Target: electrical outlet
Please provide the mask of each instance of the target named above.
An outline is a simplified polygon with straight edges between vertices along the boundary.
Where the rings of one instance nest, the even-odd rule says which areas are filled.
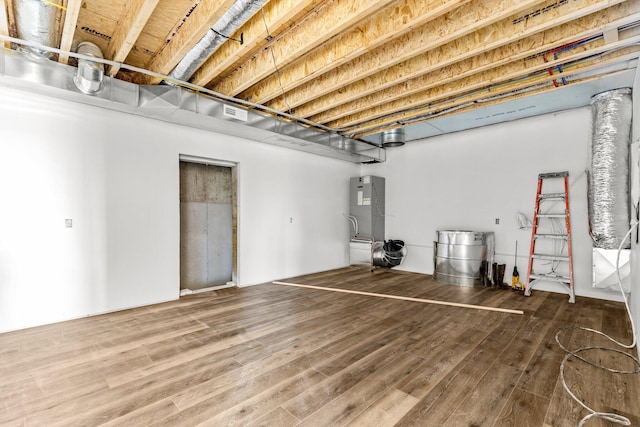
[[[72,219],[65,219],[65,228],[72,228],[73,224]]]
[[[495,223],[497,226],[500,222],[500,219],[498,218],[495,219]]]
[[[291,216],[289,222],[290,224],[293,223],[293,219]]]

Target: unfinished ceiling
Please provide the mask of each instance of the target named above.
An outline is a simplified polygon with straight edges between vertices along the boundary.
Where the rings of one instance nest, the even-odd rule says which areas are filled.
[[[359,0],[49,0],[0,0],[0,34],[26,39],[35,30],[16,24],[20,9],[36,5],[54,16],[48,45],[73,52],[81,41],[96,43],[106,59],[169,76],[165,81],[188,81],[221,94],[260,105],[323,125],[340,134],[374,142],[382,134],[402,127],[428,124],[433,119],[537,95],[600,79],[616,80],[616,74],[638,58],[640,51],[640,0]],[[126,81],[142,84],[160,84],[162,79],[116,66],[109,66],[107,74]],[[69,58],[61,54],[52,58],[65,63]]]

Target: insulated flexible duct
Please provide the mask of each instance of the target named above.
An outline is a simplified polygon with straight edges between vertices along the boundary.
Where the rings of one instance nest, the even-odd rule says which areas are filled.
[[[53,46],[55,24],[57,9],[53,6],[40,0],[18,0],[14,2],[14,10],[18,37],[25,40],[35,42],[47,46]],[[37,57],[51,57],[52,53],[31,46],[24,49]]]
[[[601,93],[592,98],[593,129],[590,171],[589,196],[589,217],[592,237],[595,248],[608,249],[617,249],[622,242],[629,227],[630,216],[629,187],[629,156],[632,110],[631,89],[625,88]],[[625,244],[625,249],[630,246]]]
[[[204,62],[214,53],[216,49],[236,32],[238,28],[242,25],[261,8],[268,0],[237,0],[229,9],[213,26],[197,44],[191,49],[169,75],[174,79],[187,81]]]

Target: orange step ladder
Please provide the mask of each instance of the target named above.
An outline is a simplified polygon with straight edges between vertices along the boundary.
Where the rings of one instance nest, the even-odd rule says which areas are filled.
[[[570,304],[575,302],[570,215],[568,171],[539,174],[532,230],[528,268],[524,294],[529,297],[534,283],[536,280],[557,282],[565,286],[568,291]],[[564,179],[564,192],[542,193],[543,181],[552,179]],[[547,240],[562,245],[559,249],[555,246],[553,253],[536,253],[536,243],[540,240]],[[553,212],[554,205],[563,201],[564,212]],[[567,265],[562,273],[556,272],[562,264]],[[541,212],[541,205],[548,206],[548,211]],[[565,226],[559,227],[558,222],[563,219]],[[552,267],[544,269],[544,264]],[[539,232],[540,229],[547,229],[543,232]],[[548,202],[554,202],[550,206]]]

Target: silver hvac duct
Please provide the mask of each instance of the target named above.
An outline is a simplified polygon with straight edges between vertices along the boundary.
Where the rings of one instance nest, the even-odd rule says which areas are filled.
[[[252,16],[259,11],[268,0],[237,0],[229,9],[211,28],[207,33],[185,56],[169,75],[178,80],[188,81],[198,68],[214,53],[217,48],[236,32],[236,30],[248,20]]]
[[[589,187],[589,219],[594,247],[604,249],[618,249],[628,229],[630,221],[629,160],[632,108],[631,89],[624,88],[601,93],[592,98],[593,127]]]
[[[382,146],[386,148],[391,147],[398,147],[404,145],[406,140],[405,128],[401,127],[402,128],[398,128],[382,132]]]
[[[14,12],[18,37],[25,40],[35,42],[47,46],[52,46],[54,43],[54,32],[57,9],[52,5],[40,0],[16,0],[14,3]],[[32,56],[49,58],[53,55],[51,53],[35,47],[24,47],[23,49],[33,55]]]
[[[74,79],[74,83],[79,90],[85,94],[94,95],[98,93],[103,88],[104,70],[103,64],[85,59],[78,59],[78,66]],[[98,58],[103,59],[103,55],[99,47],[93,43],[85,41],[80,43],[77,48],[77,53]]]
[[[385,162],[386,158],[384,149],[376,145],[315,128],[305,121],[296,122],[293,115],[289,120],[282,120],[258,109],[242,108],[213,96],[204,87],[201,92],[187,90],[181,87],[158,85],[139,85],[104,76],[102,87],[90,97],[75,89],[74,83],[77,73],[76,67],[53,61],[40,61],[36,64],[23,53],[14,52],[0,47],[0,86],[16,87],[42,95],[136,115],[248,139],[259,142],[357,163]],[[84,55],[80,58],[75,52],[68,55],[101,64],[110,62]],[[242,114],[227,115],[229,109],[244,110],[245,117],[241,119]],[[92,78],[90,88],[95,88],[96,81]],[[12,39],[11,43],[20,43],[19,39]],[[59,54],[59,49],[48,48]]]

